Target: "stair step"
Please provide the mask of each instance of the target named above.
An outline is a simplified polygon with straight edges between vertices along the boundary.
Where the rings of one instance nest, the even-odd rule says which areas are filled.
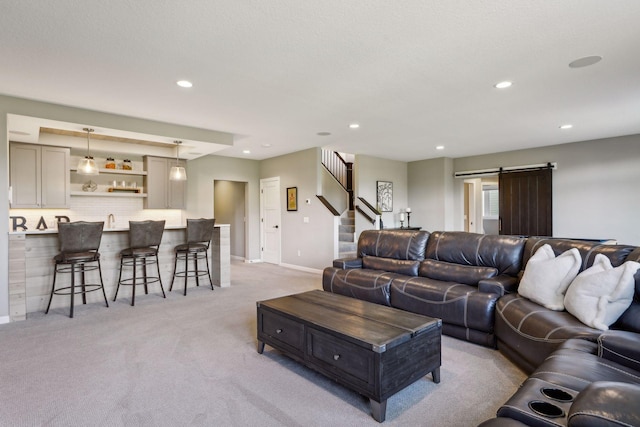
[[[346,225],[355,226],[355,218],[353,218],[341,217],[340,221],[341,225]]]
[[[357,256],[357,252],[355,251],[353,252],[340,252],[339,254],[339,258],[356,258]]]
[[[339,251],[340,253],[345,252],[357,251],[357,244],[354,242],[344,242],[340,241],[339,244]]]
[[[339,233],[339,242],[354,242],[354,233]]]
[[[339,228],[339,232],[342,233],[355,233],[355,226],[353,225],[340,225]]]

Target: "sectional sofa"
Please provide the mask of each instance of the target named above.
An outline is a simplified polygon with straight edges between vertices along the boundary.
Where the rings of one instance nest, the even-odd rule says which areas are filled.
[[[497,412],[498,418],[486,421],[485,426],[534,425],[640,425],[640,270],[632,278],[632,303],[607,331],[583,323],[566,310],[546,308],[536,297],[536,288],[544,295],[545,274],[534,275],[534,271],[548,273],[539,258],[546,250],[551,259],[572,258],[574,272],[592,282],[601,276],[586,277],[603,263],[611,265],[607,268],[634,266],[633,262],[640,262],[640,248],[627,245],[606,245],[591,241],[529,237],[483,235],[461,232],[397,230],[367,230],[360,234],[356,258],[337,259],[323,271],[323,286],[325,290],[442,319],[445,334],[489,347],[496,347],[530,376],[516,393]]]

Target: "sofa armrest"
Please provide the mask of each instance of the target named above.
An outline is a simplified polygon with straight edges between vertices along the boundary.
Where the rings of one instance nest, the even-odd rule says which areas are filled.
[[[517,289],[518,279],[519,278],[515,277],[503,274],[489,279],[483,279],[478,282],[478,289],[480,292],[491,293],[497,294],[501,296],[507,293],[513,292]]]
[[[355,258],[341,258],[333,260],[333,267],[343,269],[351,269],[362,268],[362,258],[359,257]]]
[[[640,334],[632,332],[616,330],[611,330],[601,334],[598,338],[598,356],[615,362],[640,372]]]
[[[640,426],[640,408],[638,404],[640,400],[640,385],[627,383],[602,381],[592,383],[580,392],[571,406],[568,413],[568,427],[578,427],[627,426]]]

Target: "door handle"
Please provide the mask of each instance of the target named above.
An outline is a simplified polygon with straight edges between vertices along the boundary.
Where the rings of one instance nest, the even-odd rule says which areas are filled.
[[[276,229],[280,227],[277,225],[275,225],[274,228],[276,228]]]

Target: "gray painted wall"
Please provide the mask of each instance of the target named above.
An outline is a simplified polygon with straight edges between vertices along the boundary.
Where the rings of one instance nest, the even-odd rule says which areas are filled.
[[[214,217],[214,181],[220,180],[246,182],[246,201],[245,205],[246,227],[246,240],[245,256],[247,260],[257,260],[261,259],[260,250],[260,234],[259,222],[260,218],[259,193],[259,162],[254,160],[232,158],[211,155],[189,161],[187,165],[188,183],[188,196],[187,217]]]
[[[454,201],[453,160],[446,158],[438,158],[408,163],[408,197],[412,213],[411,226],[419,226],[428,231],[443,230],[450,230],[454,228]],[[460,204],[460,218],[462,218],[463,205]],[[461,221],[461,231],[464,225]]]
[[[640,245],[640,229],[637,218],[640,207],[639,185],[640,181],[640,134],[620,137],[572,143],[533,149],[454,159],[454,171],[462,171],[553,162],[558,162],[558,169],[553,171],[553,225],[554,235],[560,237],[591,238],[611,238],[625,244]],[[456,179],[454,183],[455,209],[455,218],[454,229],[462,229],[463,195],[462,180]]]
[[[358,196],[362,197],[375,207],[377,202],[377,181],[391,181],[393,184],[393,212],[386,212],[382,213],[383,224],[385,228],[389,228],[400,227],[399,213],[408,207],[407,185],[408,187],[407,174],[407,163],[399,161],[384,159],[362,155],[355,156],[354,171],[354,183],[356,199],[356,204],[359,204]],[[371,224],[367,222],[362,215],[356,212],[356,237],[363,230],[372,228]]]
[[[276,177],[280,178],[282,228],[281,235],[281,263],[316,269],[322,269],[331,264],[334,257],[334,239],[333,232],[334,216],[322,204],[316,197],[321,181],[321,151],[318,147],[260,161],[260,179]],[[298,193],[298,211],[286,211],[286,187],[297,187]],[[309,219],[308,223],[303,222],[305,217]],[[305,203],[306,198],[310,200],[310,204]]]
[[[348,209],[348,193],[336,179],[323,166],[320,170],[322,180],[321,181],[321,188],[318,194],[323,195],[328,202],[341,214]]]

